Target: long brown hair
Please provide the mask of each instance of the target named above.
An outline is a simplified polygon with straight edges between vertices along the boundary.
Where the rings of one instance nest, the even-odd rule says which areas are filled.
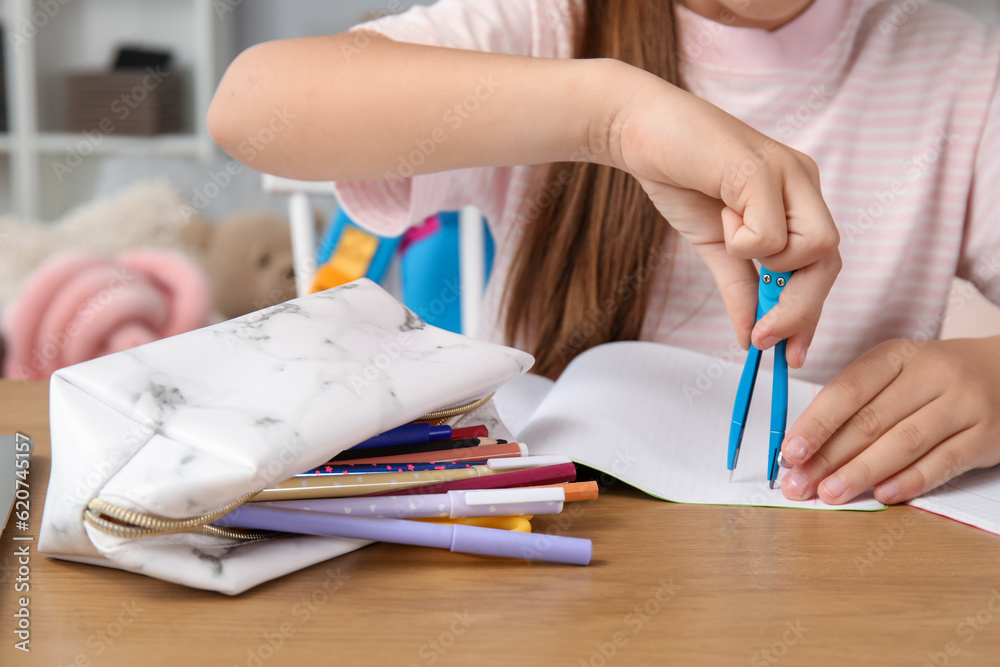
[[[611,167],[585,162],[552,164],[534,216],[527,222],[510,270],[505,297],[505,335],[509,344],[525,343],[537,360],[532,372],[555,378],[572,358],[590,347],[606,342],[638,339],[652,291],[651,272],[670,269],[664,259],[675,236],[634,177]],[[586,11],[575,25],[576,58],[608,57],[617,59],[646,70],[680,86],[673,0],[586,0]]]

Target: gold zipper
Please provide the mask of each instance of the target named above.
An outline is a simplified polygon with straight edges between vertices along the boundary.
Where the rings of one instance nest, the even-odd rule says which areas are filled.
[[[117,537],[129,539],[181,533],[192,533],[240,541],[251,541],[282,536],[288,533],[212,526],[211,523],[240,506],[258,492],[253,492],[245,495],[221,509],[211,513],[187,519],[172,519],[125,509],[98,498],[92,499],[84,513],[84,519],[91,526]]]
[[[185,519],[172,519],[122,508],[99,498],[92,499],[84,512],[84,522],[101,531],[122,538],[129,539],[183,533],[199,534],[239,541],[252,541],[284,536],[289,533],[214,526],[210,524],[243,504],[259,492],[254,491],[241,497],[215,512]],[[494,392],[463,405],[429,413],[414,421],[432,421],[439,425],[455,417],[466,414],[482,406],[494,396]]]
[[[494,396],[495,391],[485,396],[463,405],[429,413],[414,421],[435,421],[436,425],[440,425],[452,418],[466,414],[482,406]]]

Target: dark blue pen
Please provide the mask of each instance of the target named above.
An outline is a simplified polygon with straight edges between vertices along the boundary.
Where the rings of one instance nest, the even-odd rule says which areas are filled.
[[[405,424],[363,441],[350,449],[361,449],[425,443],[436,440],[448,440],[452,434],[452,428],[447,425],[436,426],[426,422],[419,422]]]

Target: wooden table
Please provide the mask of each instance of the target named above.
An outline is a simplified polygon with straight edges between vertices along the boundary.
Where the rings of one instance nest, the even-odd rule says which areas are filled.
[[[190,589],[130,573],[54,560],[34,552],[30,561],[31,653],[14,650],[15,567],[13,531],[5,531],[0,549],[1,665],[241,665],[247,667],[281,665],[560,665],[601,667],[605,665],[973,665],[1000,664],[1000,537],[905,506],[874,513],[830,512],[679,505],[658,501],[618,484],[606,490],[598,501],[579,505],[569,518],[536,519],[536,527],[594,539],[596,560],[588,567],[542,565],[465,556],[429,549],[378,544],[312,567],[234,597]],[[0,382],[0,433],[25,432],[36,438],[31,464],[31,534],[37,535],[50,460],[46,384]]]

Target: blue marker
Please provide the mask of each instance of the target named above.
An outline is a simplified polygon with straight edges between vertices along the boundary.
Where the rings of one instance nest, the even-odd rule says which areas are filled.
[[[426,422],[417,422],[402,425],[361,442],[350,449],[364,449],[425,443],[437,440],[448,440],[452,434],[452,428],[447,425],[436,426]]]

